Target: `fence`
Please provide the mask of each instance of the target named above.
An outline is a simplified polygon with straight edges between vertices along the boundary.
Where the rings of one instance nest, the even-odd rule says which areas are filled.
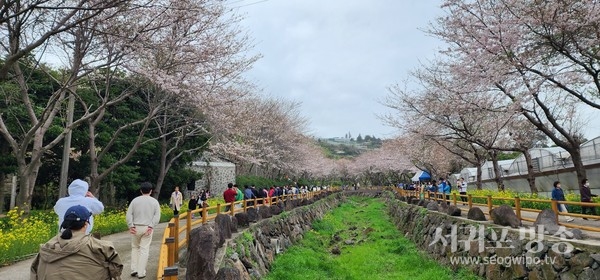
[[[470,210],[473,206],[477,206],[488,207],[488,212],[483,214],[489,215],[494,207],[504,204],[511,206],[520,221],[536,222],[534,219],[523,217],[522,212],[529,212],[538,213],[543,210],[523,207],[523,205],[538,203],[543,205],[548,204],[550,209],[552,209],[557,216],[557,220],[558,224],[567,227],[596,232],[600,232],[600,227],[594,227],[574,224],[572,223],[563,223],[558,221],[558,216],[564,216],[575,217],[598,220],[600,217],[593,215],[586,215],[575,213],[567,213],[559,212],[558,207],[559,204],[582,206],[583,207],[599,207],[599,203],[578,202],[566,201],[560,201],[545,199],[530,199],[516,197],[512,198],[487,196],[460,195],[455,193],[450,194],[451,199],[447,199],[447,195],[434,192],[423,192],[413,191],[396,188],[396,191],[403,196],[412,196],[435,201],[442,201],[445,203],[451,202],[458,207],[458,203],[466,204]],[[466,197],[466,202],[461,199]],[[507,201],[510,203],[500,203]]]
[[[222,212],[221,209],[223,205],[219,204],[209,207],[205,207],[174,216],[169,222],[163,234],[162,240],[165,240],[161,245],[158,264],[157,279],[176,280],[178,275],[178,267],[174,264],[178,262],[179,250],[187,245],[191,230],[194,226],[201,224],[205,224],[209,221],[214,220],[216,216],[222,213],[229,213],[232,217],[236,213],[246,212],[250,208],[256,208],[260,206],[269,206],[284,202],[288,200],[309,199],[324,192],[330,191],[331,189],[316,191],[299,194],[292,194],[266,198],[256,198],[252,200],[247,200],[232,202],[227,205],[231,209]],[[202,213],[201,219],[193,219],[193,216],[198,213]],[[181,221],[185,221],[184,227],[179,225]],[[185,237],[180,239],[180,235],[185,232]],[[241,208],[236,209],[237,205]]]

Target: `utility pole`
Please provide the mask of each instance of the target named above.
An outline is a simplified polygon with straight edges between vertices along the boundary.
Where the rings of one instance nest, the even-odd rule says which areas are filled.
[[[72,131],[71,126],[73,122],[74,109],[75,97],[73,92],[71,91],[68,99],[67,116],[67,122],[65,127],[69,129],[64,139],[62,161],[60,178],[59,187],[59,198],[65,197],[67,194],[67,182],[69,166],[71,146]]]

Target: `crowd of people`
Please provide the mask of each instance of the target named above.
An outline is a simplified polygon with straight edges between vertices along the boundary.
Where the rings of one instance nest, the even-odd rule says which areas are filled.
[[[93,215],[104,212],[104,205],[88,190],[89,186],[87,181],[76,179],[68,187],[69,196],[58,200],[53,208],[58,217],[58,234],[42,246],[31,267],[31,279],[52,279],[58,275],[72,279],[84,278],[90,275],[95,275],[97,279],[119,279],[123,269],[123,264],[112,243],[90,235],[93,228]],[[131,236],[131,277],[146,278],[146,269],[154,227],[160,222],[160,206],[158,201],[151,196],[153,187],[150,182],[140,184],[140,195],[131,201],[126,213],[126,220]],[[321,190],[328,187],[288,185],[257,188],[253,185],[245,185],[243,189],[230,182],[222,195],[227,205],[225,211],[230,211],[230,204],[245,200],[249,206],[254,205],[254,199],[262,200],[262,203],[276,202],[277,197],[284,195],[298,195]],[[450,194],[453,189],[452,184],[445,178],[439,178],[439,182],[435,180],[407,185],[397,185],[408,190],[415,190],[422,193],[428,192],[433,195],[450,200]],[[203,207],[208,207],[207,201],[211,194],[207,189],[198,193],[192,193],[187,206],[190,211]],[[184,200],[183,194],[175,187],[169,202],[174,215],[178,215]],[[591,193],[588,180],[584,178],[579,188],[582,202],[592,202],[592,198],[598,196]],[[566,200],[559,180],[553,183],[552,199],[558,201]],[[456,181],[458,193],[466,196],[468,184],[463,177]],[[591,206],[582,206],[582,214],[596,215],[595,208]],[[558,204],[558,211],[568,213],[568,207],[564,204]],[[567,223],[574,219],[567,216]],[[466,197],[461,197],[462,201],[466,203]]]
[[[69,196],[59,199],[53,208],[58,217],[58,234],[40,247],[39,251],[31,267],[31,279],[120,279],[123,268],[123,264],[114,246],[110,241],[100,240],[99,236],[92,235],[94,215],[102,213],[104,209],[104,204],[89,191],[89,185],[85,180],[76,179],[68,187]],[[161,212],[159,203],[152,195],[153,185],[147,181],[140,185],[139,190],[140,194],[130,202],[126,212],[126,220],[131,236],[131,259],[130,276],[140,279],[145,278],[150,246],[155,226],[159,223]],[[258,188],[253,185],[245,185],[243,190],[230,182],[222,195],[230,208],[231,202],[248,200],[248,205],[253,205],[255,199],[263,199],[263,203],[276,202],[277,196],[293,194],[302,194],[327,188],[316,186],[300,186],[292,185]],[[191,193],[187,208],[191,211],[201,207],[209,207],[207,201],[210,196],[209,190],[203,190],[199,193]],[[184,200],[184,195],[176,185],[170,197],[169,203],[174,215],[178,215],[182,208]]]
[[[451,191],[453,190],[452,184],[445,178],[439,178],[439,181],[434,180],[430,181],[407,184],[398,184],[397,187],[407,190],[414,190],[421,193],[428,192],[431,197],[435,196],[439,198],[446,198],[449,204]],[[591,203],[593,197],[599,196],[591,193],[589,181],[586,177],[581,183],[579,187],[580,198],[580,202]],[[553,183],[553,189],[551,193],[551,199],[557,201],[566,201],[560,180]],[[467,183],[464,178],[460,177],[456,182],[461,201],[462,201],[463,205],[467,202]],[[581,206],[581,214],[596,215],[595,207],[591,206]],[[566,204],[558,203],[558,211],[564,213],[569,213],[568,207]],[[573,222],[574,218],[566,216],[565,221],[568,222]],[[589,219],[584,217],[584,221]]]
[[[316,186],[299,186],[293,185],[275,186],[258,188],[254,185],[245,185],[243,190],[236,184],[228,183],[227,189],[223,193],[223,197],[227,205],[225,211],[230,211],[231,203],[246,200],[248,206],[254,206],[254,198],[265,204],[277,202],[277,197],[284,195],[295,195],[304,194],[311,191],[316,191],[327,188],[326,187]]]

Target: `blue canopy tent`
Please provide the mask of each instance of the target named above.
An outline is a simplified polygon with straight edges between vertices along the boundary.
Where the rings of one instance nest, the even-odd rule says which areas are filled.
[[[425,171],[422,171],[422,173],[419,177],[419,181],[427,181],[431,180],[431,177],[429,173]]]
[[[431,180],[431,177],[429,173],[425,171],[419,171],[412,177],[412,181],[415,182],[423,181],[427,181]]]

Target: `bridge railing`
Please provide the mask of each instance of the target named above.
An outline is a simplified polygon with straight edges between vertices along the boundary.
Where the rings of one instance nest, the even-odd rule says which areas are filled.
[[[505,197],[493,197],[492,195],[482,196],[475,196],[470,194],[462,195],[454,193],[450,194],[444,194],[436,192],[421,192],[414,190],[406,190],[399,188],[395,188],[398,193],[403,196],[412,196],[432,201],[440,201],[458,206],[458,203],[464,203],[470,209],[475,206],[486,207],[488,211],[483,213],[489,216],[492,209],[504,203],[494,203],[500,201],[507,201],[509,206],[514,210],[516,215],[520,221],[524,221],[535,222],[535,219],[523,217],[522,213],[527,212],[540,213],[541,209],[526,208],[522,207],[525,202],[548,204],[548,208],[552,210],[557,216],[557,223],[568,228],[574,228],[596,232],[600,232],[600,227],[580,225],[572,223],[565,223],[558,221],[559,216],[575,217],[596,220],[600,219],[600,216],[592,215],[586,215],[572,212],[566,213],[559,211],[559,204],[582,206],[583,207],[600,207],[600,203],[579,202],[567,201],[559,201],[547,199],[535,199],[515,197],[511,198]],[[485,203],[474,202],[474,198],[477,201],[485,201]],[[466,197],[466,202],[461,199]]]
[[[237,213],[245,212],[251,208],[257,208],[261,206],[270,206],[290,200],[310,199],[322,193],[334,191],[337,188],[329,188],[324,190],[308,192],[297,194],[291,194],[273,197],[261,198],[255,198],[251,200],[244,200],[232,202],[225,205],[219,204],[190,211],[175,216],[169,221],[168,225],[163,234],[158,263],[157,279],[177,280],[178,274],[178,266],[174,265],[178,262],[179,250],[187,245],[193,227],[200,224],[205,224],[215,219],[218,214],[225,213],[233,216]],[[201,219],[194,219],[194,215],[201,212]],[[229,206],[229,211],[223,211],[222,206]],[[183,234],[184,238],[180,238]]]

